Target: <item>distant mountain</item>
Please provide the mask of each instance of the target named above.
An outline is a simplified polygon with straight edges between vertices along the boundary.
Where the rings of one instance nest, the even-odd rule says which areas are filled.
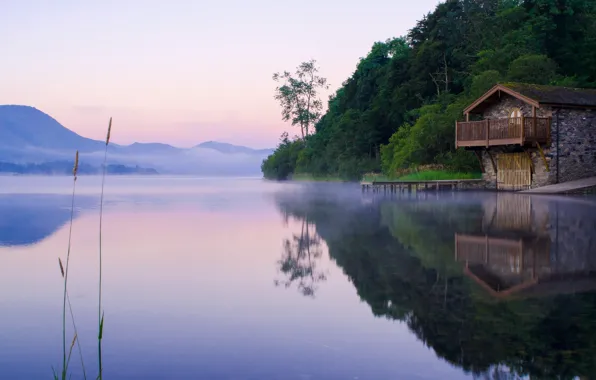
[[[225,154],[265,154],[269,155],[273,153],[274,149],[254,149],[243,146],[234,145],[232,144],[213,141],[208,141],[197,145],[194,148],[212,149]]]
[[[0,146],[7,146],[15,149],[33,147],[59,150],[60,149],[77,149],[82,152],[102,149],[103,142],[83,137],[63,126],[52,117],[40,111],[33,107],[16,105],[0,105]]]
[[[14,105],[0,105],[0,162],[24,165],[45,165],[52,162],[71,160],[75,150],[79,150],[82,164],[97,166],[102,164],[104,155],[105,142],[86,138],[66,128],[52,117],[33,107]],[[134,143],[130,145],[109,144],[108,164],[138,167],[153,168],[160,173],[210,175],[208,176],[225,175],[260,175],[260,165],[263,159],[272,153],[274,149],[256,149],[219,142],[209,141],[188,149],[178,148],[167,144],[157,143]]]
[[[170,145],[161,143],[134,143],[127,146],[121,146],[121,148],[131,153],[138,153],[145,154],[149,153],[154,154],[165,154],[176,153],[180,151],[180,149]]]

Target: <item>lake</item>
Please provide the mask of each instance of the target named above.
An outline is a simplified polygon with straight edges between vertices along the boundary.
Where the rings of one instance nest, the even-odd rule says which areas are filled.
[[[470,192],[403,194],[361,193],[358,184],[304,183],[274,183],[256,179],[206,179],[183,177],[106,177],[103,223],[103,379],[454,379],[579,378],[596,372],[596,197],[559,197]],[[57,259],[65,260],[69,236],[72,177],[0,177],[0,378],[5,379],[52,379],[52,368],[61,369],[63,280]],[[97,377],[99,177],[80,177],[77,182],[69,274],[69,293],[88,379]],[[83,379],[81,357],[75,345],[69,369],[75,379]],[[74,335],[70,317],[66,320],[68,347]]]

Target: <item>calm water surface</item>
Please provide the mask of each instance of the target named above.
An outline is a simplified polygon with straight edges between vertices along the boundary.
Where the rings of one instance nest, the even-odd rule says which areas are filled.
[[[104,204],[104,379],[445,379],[588,378],[596,373],[596,199],[588,197],[560,198],[488,193],[473,193],[401,195],[362,194],[356,184],[271,184],[258,179],[205,179],[162,177],[108,177]],[[61,316],[63,287],[57,257],[65,258],[68,239],[72,179],[65,177],[4,177],[0,177],[0,373],[2,379],[51,379],[53,366],[60,369],[62,350]],[[82,176],[77,183],[69,287],[88,377],[97,376],[97,310],[99,194],[100,178]],[[71,365],[74,379],[82,378],[80,359],[75,350]]]

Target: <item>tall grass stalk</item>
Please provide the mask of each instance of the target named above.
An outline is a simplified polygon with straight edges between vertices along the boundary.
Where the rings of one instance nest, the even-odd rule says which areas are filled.
[[[78,337],[78,330],[76,325],[71,303],[68,291],[67,293],[67,301],[70,313],[73,326],[73,330],[76,337]],[[79,355],[80,358],[83,375],[84,380],[86,380],[87,379],[85,366],[84,363],[82,351],[79,339],[76,339],[76,342]]]
[[[104,315],[102,309],[102,230],[103,210],[104,188],[106,173],[107,156],[112,124],[112,118],[110,117],[107,134],[105,145],[101,190],[100,203],[99,237],[99,269],[98,302],[98,369],[99,373],[97,379],[101,380],[103,379],[102,356],[102,341],[103,331]]]
[[[61,376],[62,380],[66,380],[67,372],[72,349],[77,339],[77,335],[76,332],[72,342],[70,351],[67,358],[66,341],[66,307],[68,302],[74,325],[74,316],[70,307],[70,302],[67,289],[68,283],[69,263],[70,259],[71,245],[72,229],[74,213],[74,206],[76,185],[79,157],[79,153],[77,149],[75,157],[75,161],[73,169],[73,187],[71,205],[71,211],[68,244],[66,259],[66,264],[64,267],[61,260],[59,257],[59,262],[61,273],[64,279],[63,308],[62,314],[63,356],[62,371]]]

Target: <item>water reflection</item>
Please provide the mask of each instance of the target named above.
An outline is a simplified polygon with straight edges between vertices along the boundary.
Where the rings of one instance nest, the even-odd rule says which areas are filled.
[[[321,240],[316,231],[314,225],[306,218],[301,221],[300,234],[293,234],[292,239],[284,239],[283,244],[283,250],[281,259],[277,262],[278,270],[284,277],[283,279],[274,281],[276,286],[283,286],[288,289],[295,282],[298,289],[303,295],[314,297],[318,282],[326,280],[326,273],[318,269],[318,262],[322,257],[322,253]]]
[[[562,220],[564,227],[569,228],[578,221],[564,220],[559,215],[559,204],[555,202],[553,211],[537,198],[519,195],[503,195],[484,203],[485,215],[491,218],[484,219],[481,234],[455,233],[455,260],[465,263],[464,273],[495,297],[534,296],[596,290],[596,259],[591,245],[581,246],[581,236],[558,236]],[[588,234],[589,241],[595,229],[584,231],[584,227],[579,227],[573,234]],[[579,223],[590,223],[590,219],[582,218]],[[568,238],[573,238],[573,242],[567,242]],[[596,226],[585,226],[591,229]]]
[[[596,228],[596,202],[582,199],[541,198],[512,194],[461,194],[452,199],[439,196],[435,199],[399,198],[364,198],[350,205],[328,194],[306,194],[300,197],[280,195],[276,201],[282,213],[312,223],[329,248],[329,255],[342,269],[356,288],[361,299],[368,303],[374,315],[404,322],[415,335],[442,358],[479,378],[512,379],[527,376],[542,379],[558,378],[569,379],[596,373],[596,343],[593,339],[596,333],[596,245],[594,239]]]
[[[71,206],[72,199],[70,195],[48,194],[41,195],[21,194],[1,194],[0,199],[0,246],[20,246],[36,244],[52,235],[70,220]],[[76,198],[74,218],[79,216],[81,210],[94,207],[97,199],[87,196],[80,196]]]

